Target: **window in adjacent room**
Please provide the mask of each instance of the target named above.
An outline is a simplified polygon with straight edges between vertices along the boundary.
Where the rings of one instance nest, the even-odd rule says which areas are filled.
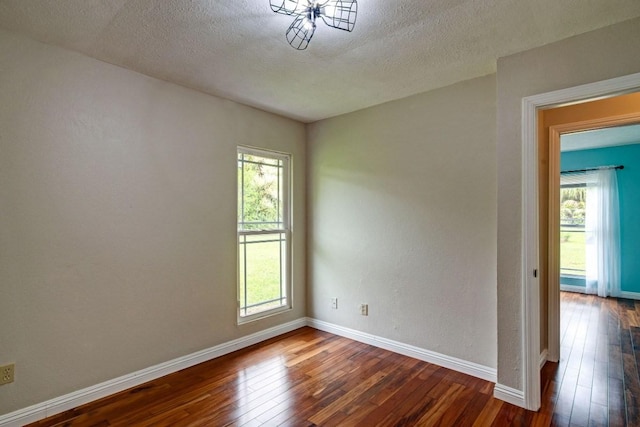
[[[289,199],[290,191],[289,168],[290,159],[289,155],[273,152],[240,147],[238,153],[238,293],[239,321],[243,322],[291,308],[290,263],[290,212]]]

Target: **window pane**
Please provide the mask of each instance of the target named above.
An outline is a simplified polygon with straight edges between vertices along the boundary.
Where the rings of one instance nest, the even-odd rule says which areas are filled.
[[[585,276],[585,254],[586,250],[585,243],[585,227],[586,186],[583,184],[575,184],[562,187],[560,193],[561,198],[560,211],[561,230],[560,235],[560,270],[561,275],[570,275]]]
[[[586,185],[572,187],[565,188],[561,188],[560,195],[561,195],[560,208],[561,226],[579,226],[584,227],[585,223],[586,195]]]
[[[238,164],[239,197],[238,204],[238,221],[240,230],[270,230],[283,228],[283,210],[282,197],[284,189],[283,175],[284,171],[283,161],[279,159],[262,157],[243,153],[239,153]]]
[[[584,229],[580,230],[574,229],[561,228],[560,264],[561,272],[560,270],[561,275],[575,275],[584,276],[586,272],[585,267],[585,234]]]
[[[241,316],[245,316],[286,305],[286,294],[283,287],[284,269],[284,262],[285,233],[253,235],[239,235],[240,257],[240,294]]]

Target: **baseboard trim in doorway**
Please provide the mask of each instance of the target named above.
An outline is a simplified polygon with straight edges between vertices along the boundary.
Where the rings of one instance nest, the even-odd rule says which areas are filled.
[[[213,359],[250,346],[300,328],[306,326],[307,322],[305,318],[296,320],[227,342],[135,372],[77,391],[13,412],[0,416],[0,427],[16,427],[37,421],[96,400],[125,390],[178,371]]]
[[[586,294],[586,287],[582,286],[569,285],[565,285],[561,284],[560,287],[560,291],[570,292]]]
[[[502,400],[508,403],[521,407],[525,408],[525,402],[524,395],[523,391],[519,390],[500,384],[496,384],[494,388],[494,397],[498,399]]]
[[[636,300],[640,300],[640,293],[634,292],[621,291],[620,298],[631,299]]]
[[[586,294],[590,294],[586,290],[586,288],[581,286],[564,285],[560,285],[560,290],[562,291],[579,293]],[[640,293],[635,292],[621,291],[619,298],[638,300],[640,300]]]
[[[541,353],[540,356],[540,368],[542,368],[545,364],[548,358],[548,349],[544,349]]]

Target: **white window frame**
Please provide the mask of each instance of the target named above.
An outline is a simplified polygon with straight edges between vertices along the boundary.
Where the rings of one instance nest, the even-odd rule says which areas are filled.
[[[282,209],[282,228],[263,230],[242,230],[238,221],[236,221],[237,225],[237,317],[238,324],[242,324],[284,312],[292,309],[292,298],[291,273],[292,269],[291,256],[291,206],[290,202],[291,196],[291,155],[286,153],[243,146],[237,146],[236,162],[241,154],[258,156],[282,161],[282,184],[283,188],[281,201]],[[242,236],[261,235],[271,235],[283,234],[285,239],[280,281],[286,303],[278,307],[243,316],[242,312],[245,307],[240,299],[242,282],[241,271],[242,257],[247,255],[242,251],[246,249],[246,244],[241,244]],[[236,182],[236,199],[241,203],[239,195],[240,182]],[[246,275],[246,258],[244,271]],[[238,205],[236,212],[241,209]],[[243,281],[246,285],[246,276]]]

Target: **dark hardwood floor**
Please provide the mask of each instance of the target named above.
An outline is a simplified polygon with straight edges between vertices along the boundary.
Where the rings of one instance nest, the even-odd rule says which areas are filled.
[[[562,293],[562,355],[560,363],[547,363],[542,371],[543,406],[536,414],[493,398],[493,384],[473,377],[347,339],[309,328],[303,328],[277,338],[170,375],[33,424],[33,426],[227,426],[432,426],[530,426],[560,425],[565,426],[640,425],[638,406],[640,395],[638,364],[640,360],[640,301],[604,299],[583,295]]]
[[[640,365],[640,301],[607,298],[563,292],[561,299],[561,360],[558,364],[547,363],[542,371],[543,385],[543,409],[552,414],[553,425],[572,426],[640,426],[640,382],[638,373]]]

